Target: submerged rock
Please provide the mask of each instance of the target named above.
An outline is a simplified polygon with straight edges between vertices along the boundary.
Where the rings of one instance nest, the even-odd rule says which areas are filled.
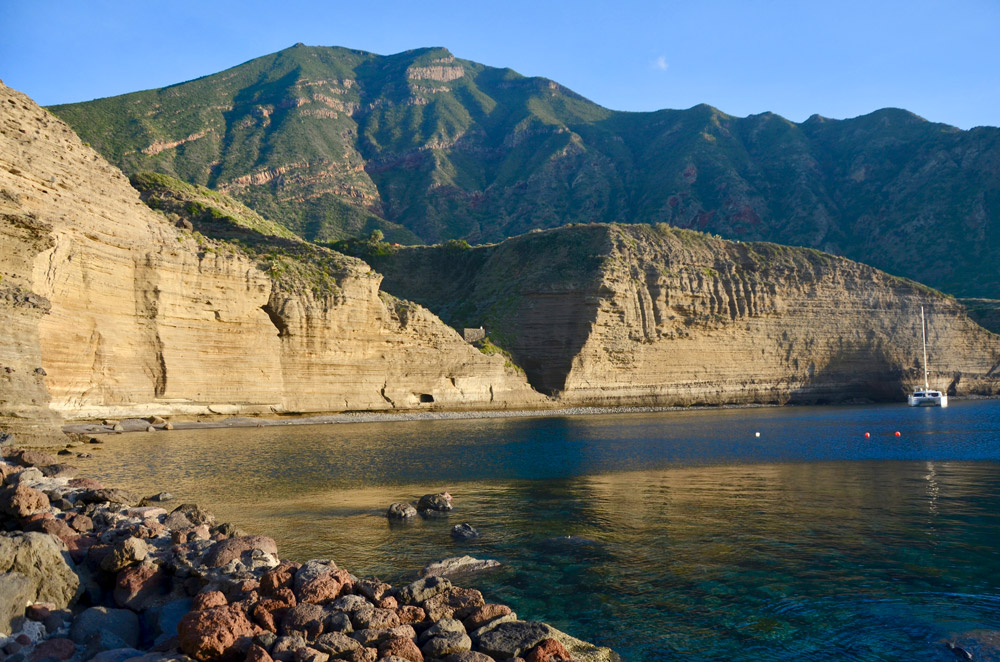
[[[478,559],[467,555],[459,557],[451,557],[430,564],[420,571],[421,576],[432,576],[453,577],[502,568],[502,564],[496,560],[488,559]]]
[[[482,535],[473,527],[467,523],[456,525],[451,529],[451,538],[458,540],[469,540],[480,537]]]

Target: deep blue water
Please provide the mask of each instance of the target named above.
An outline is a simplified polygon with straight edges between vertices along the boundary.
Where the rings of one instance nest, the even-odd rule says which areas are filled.
[[[999,659],[1000,629],[1000,401],[956,401],[947,410],[884,406],[710,410],[606,416],[391,423],[136,434],[112,438],[84,472],[147,493],[167,489],[249,529],[276,537],[283,557],[333,559],[354,572],[405,582],[429,561],[465,553],[501,560],[506,569],[462,582],[514,607],[523,618],[543,619],[572,634],[614,648],[627,660],[955,660],[943,642],[958,641],[982,659]],[[456,509],[450,519],[391,526],[381,514],[389,503],[447,489],[454,495]],[[470,544],[451,541],[449,527],[467,520],[484,535]]]

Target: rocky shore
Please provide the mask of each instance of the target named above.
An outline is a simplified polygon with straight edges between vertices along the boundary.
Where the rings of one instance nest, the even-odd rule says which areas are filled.
[[[408,585],[394,587],[375,578],[359,578],[327,559],[300,563],[280,559],[274,539],[244,533],[193,504],[172,505],[166,492],[145,498],[77,476],[73,467],[42,451],[4,448],[0,463],[0,662],[210,662],[325,662],[339,660],[350,662],[556,662],[561,661],[610,662],[620,659],[612,651],[583,642],[540,622],[522,620],[506,605],[487,603],[479,590],[455,586],[448,578],[430,573]]]

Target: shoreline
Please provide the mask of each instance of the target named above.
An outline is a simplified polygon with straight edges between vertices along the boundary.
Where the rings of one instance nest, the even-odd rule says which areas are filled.
[[[837,407],[891,403],[845,401],[840,403],[810,404],[774,404],[754,403],[686,406],[585,406],[548,409],[474,410],[446,410],[364,411],[311,415],[290,415],[269,417],[216,415],[210,419],[206,416],[197,417],[194,421],[173,416],[165,417],[125,418],[117,420],[106,419],[103,423],[81,421],[68,423],[61,426],[62,433],[85,435],[118,434],[129,432],[149,432],[151,426],[155,431],[320,425],[337,425],[341,424],[523,418],[551,418],[573,416],[615,415],[665,412],[734,410],[808,406]],[[967,395],[949,397],[954,401],[1000,399],[1000,396]],[[905,406],[906,402],[898,402],[899,406]]]
[[[281,558],[275,541],[265,535],[250,535],[192,503],[169,504],[174,498],[166,493],[145,497],[77,475],[75,468],[44,452],[0,445],[0,587],[11,601],[0,605],[0,660],[23,662],[371,662],[493,662],[516,659],[534,661],[621,662],[613,650],[583,641],[540,621],[523,620],[507,605],[486,602],[479,590],[454,585],[449,577],[476,580],[468,571],[469,557],[445,559],[435,573],[428,567],[414,583],[394,586],[372,577],[359,578],[330,560],[315,559],[300,563]]]

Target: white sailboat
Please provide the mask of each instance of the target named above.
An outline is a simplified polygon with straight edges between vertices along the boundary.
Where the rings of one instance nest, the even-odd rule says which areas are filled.
[[[910,407],[927,406],[931,406],[948,407],[948,395],[939,391],[930,389],[928,377],[929,373],[927,365],[926,334],[926,326],[923,306],[921,306],[921,318],[923,350],[923,368],[925,380],[924,389],[916,389],[913,393],[908,396],[908,403]]]

